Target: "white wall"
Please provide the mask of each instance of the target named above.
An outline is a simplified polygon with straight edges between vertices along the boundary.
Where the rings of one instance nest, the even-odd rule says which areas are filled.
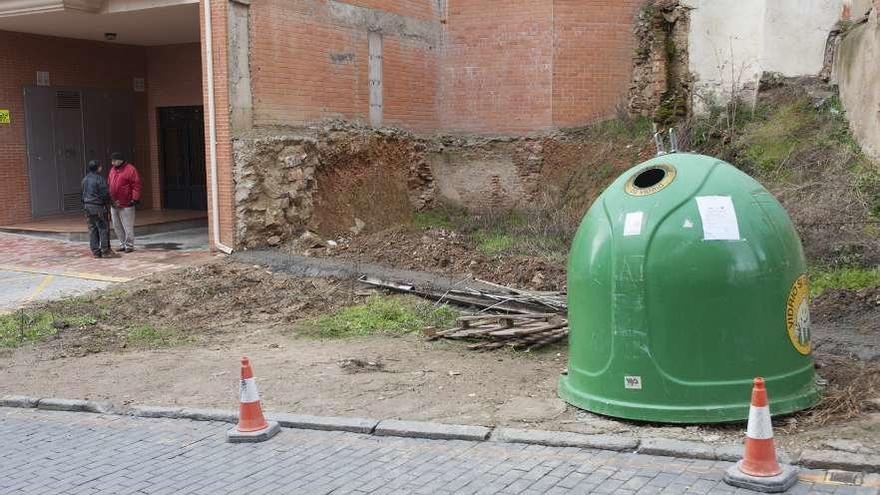
[[[689,55],[690,70],[695,76],[695,106],[697,110],[711,104],[714,98],[719,103],[729,100],[732,90],[755,85],[761,73],[760,59],[763,49],[765,0],[685,0],[685,4],[693,9],[690,14]]]
[[[765,71],[779,72],[787,76],[812,75],[818,74],[822,68],[825,45],[829,32],[840,18],[843,2],[839,0],[766,0],[767,9],[765,14],[764,47],[762,65]]]
[[[825,43],[829,32],[840,18],[844,0],[683,0],[692,10],[690,16],[691,23],[689,39],[690,69],[695,76],[695,107],[698,112],[714,99],[717,104],[728,101],[734,87],[744,99],[752,99],[762,72],[779,72],[786,76],[816,75],[820,70],[823,62]]]
[[[835,70],[841,98],[853,133],[865,153],[876,160],[880,161],[880,109],[880,73],[877,69],[880,65],[880,23],[877,12],[872,12],[868,23],[860,25],[848,32],[842,41],[835,59]]]

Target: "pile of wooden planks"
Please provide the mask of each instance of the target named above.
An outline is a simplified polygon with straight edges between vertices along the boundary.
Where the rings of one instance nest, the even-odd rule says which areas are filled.
[[[363,276],[358,281],[376,287],[411,294],[430,299],[439,304],[452,304],[479,309],[479,314],[459,317],[454,328],[440,330],[431,328],[424,329],[429,341],[441,338],[479,341],[468,346],[469,350],[489,350],[508,347],[520,349],[535,349],[564,339],[568,337],[567,306],[566,295],[562,292],[529,291],[505,286],[482,280],[476,280],[477,284],[453,287],[446,290],[439,290],[408,283],[401,283]]]
[[[477,315],[459,317],[454,328],[442,330],[426,329],[425,333],[430,341],[441,338],[471,340],[482,340],[480,342],[469,345],[468,349],[479,350],[489,350],[507,347],[532,350],[567,338],[569,332],[567,319],[555,313],[531,313],[533,314]]]
[[[412,294],[427,298],[439,303],[446,303],[479,308],[483,311],[490,311],[521,314],[550,313],[567,314],[567,305],[565,293],[559,292],[550,292],[528,291],[504,286],[481,280],[476,280],[482,285],[495,288],[491,291],[467,286],[452,288],[445,290],[438,290],[426,287],[418,287],[413,284],[400,283],[363,276],[358,280],[365,284],[395,291]]]

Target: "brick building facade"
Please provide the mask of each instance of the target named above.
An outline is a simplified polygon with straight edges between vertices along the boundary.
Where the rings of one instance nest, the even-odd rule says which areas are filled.
[[[632,21],[641,2],[636,0],[344,0],[126,0],[90,0],[74,4],[91,6],[81,33],[54,32],[53,22],[72,7],[59,0],[51,12],[0,11],[0,44],[5,48],[0,55],[0,109],[11,109],[13,123],[0,127],[0,224],[26,221],[34,215],[29,199],[28,152],[22,88],[35,84],[36,71],[49,71],[52,87],[112,88],[132,91],[132,80],[145,79],[145,91],[134,91],[134,158],[145,178],[145,208],[162,208],[164,198],[158,110],[167,107],[203,105],[205,117],[205,149],[209,211],[215,212],[212,191],[216,189],[217,216],[209,216],[212,234],[217,228],[221,244],[237,246],[234,141],[243,136],[265,136],[280,129],[302,129],[334,118],[366,126],[399,128],[423,136],[436,133],[523,134],[583,124],[613,115],[629,89],[633,48]],[[155,18],[200,42],[156,39],[156,33],[146,33],[130,43],[121,27],[118,40],[100,40],[110,19],[136,31],[137,15],[156,15],[160,9],[179,9],[180,15]],[[212,163],[217,166],[216,188],[211,176]],[[205,28],[210,19],[210,44]]]

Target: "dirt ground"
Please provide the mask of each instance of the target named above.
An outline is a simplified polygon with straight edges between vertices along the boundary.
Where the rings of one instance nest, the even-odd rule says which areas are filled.
[[[297,335],[297,322],[367,298],[370,292],[347,281],[300,278],[268,272],[262,268],[229,261],[220,261],[160,275],[92,296],[85,304],[67,305],[67,310],[98,315],[96,325],[62,329],[57,336],[41,343],[0,352],[0,393],[110,400],[118,404],[181,405],[232,408],[237,404],[238,355],[249,355],[254,364],[264,403],[268,410],[314,414],[431,420],[452,423],[517,426],[594,433],[614,432],[636,436],[658,436],[714,442],[741,442],[742,425],[676,427],[619,421],[576,410],[556,398],[556,383],[568,360],[564,344],[534,352],[499,351],[486,353],[469,352],[460,342],[427,342],[417,333],[400,337],[378,336],[318,341]],[[817,355],[833,407],[779,419],[779,443],[791,450],[807,446],[880,452],[880,415],[861,406],[879,390],[880,362],[867,363],[822,352]],[[187,337],[174,348],[152,349],[130,344],[124,337],[131,326],[144,324],[176,328]],[[352,359],[380,364],[363,369],[347,365]]]
[[[371,234],[341,238],[336,249],[314,251],[314,255],[332,257],[353,261],[380,263],[398,268],[429,271],[454,276],[470,276],[476,278],[532,290],[560,291],[565,289],[565,262],[555,262],[537,257],[509,255],[488,255],[475,250],[471,239],[455,231],[442,228],[431,228],[424,230],[414,230],[410,227],[396,227]]]

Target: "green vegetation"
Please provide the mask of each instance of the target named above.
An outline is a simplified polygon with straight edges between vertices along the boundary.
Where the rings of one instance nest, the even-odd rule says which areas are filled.
[[[172,328],[156,327],[147,324],[136,326],[128,329],[125,335],[125,339],[126,343],[138,347],[157,348],[172,347],[189,342],[189,339],[185,338],[179,330]]]
[[[479,233],[476,235],[477,243],[477,249],[487,255],[494,255],[506,252],[516,245],[517,241],[511,235],[494,231],[493,233]]]
[[[451,326],[458,314],[455,310],[446,305],[438,306],[423,300],[405,297],[374,296],[362,304],[343,308],[333,313],[310,320],[301,326],[302,333],[307,336],[323,338],[337,338],[374,335],[399,335],[422,329],[429,326],[441,328]]]
[[[880,268],[867,269],[847,267],[848,268],[822,269],[814,269],[810,271],[811,293],[812,297],[818,297],[828,290],[833,289],[847,289],[856,290],[880,286]]]
[[[75,327],[80,328],[94,325],[97,320],[88,316],[58,316],[47,311],[31,311],[24,310],[9,314],[0,315],[0,347],[16,347],[25,343],[36,343],[56,334],[59,328]]]

